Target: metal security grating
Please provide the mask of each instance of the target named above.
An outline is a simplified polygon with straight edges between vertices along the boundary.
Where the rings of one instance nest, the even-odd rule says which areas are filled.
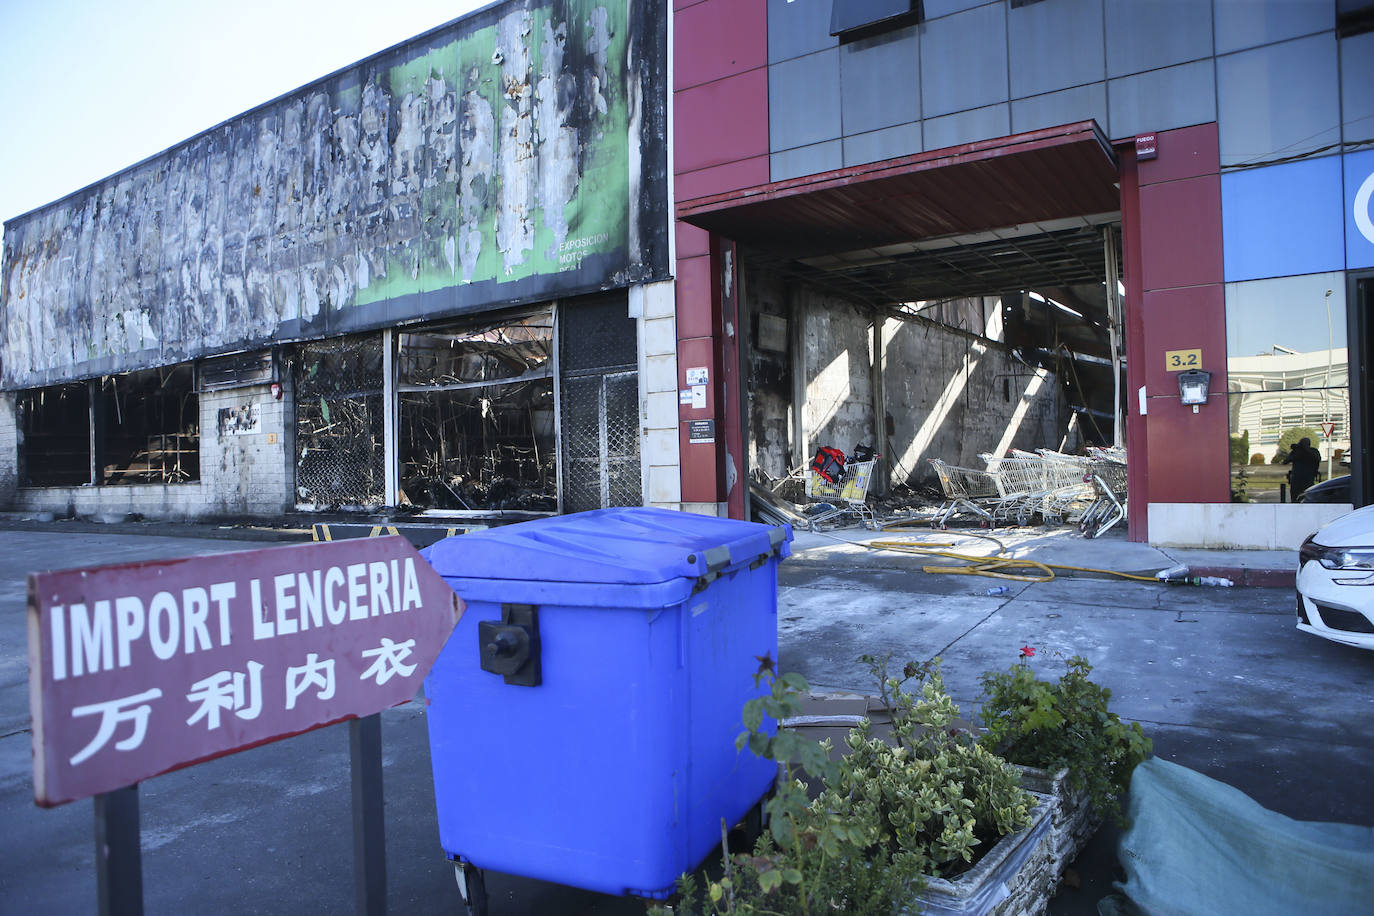
[[[373,508],[385,501],[383,345],[379,334],[301,344],[294,359],[296,394],[296,482],[298,503],[316,508]]]
[[[628,317],[624,294],[564,305],[559,315],[563,482],[563,511],[570,512],[613,506],[640,506],[642,499],[636,329],[634,320]]]

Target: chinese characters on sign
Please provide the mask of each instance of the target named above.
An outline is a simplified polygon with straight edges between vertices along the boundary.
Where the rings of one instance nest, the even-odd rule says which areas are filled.
[[[369,715],[412,698],[461,614],[462,603],[403,537],[384,537],[274,548],[193,559],[30,575],[29,585],[29,644],[36,800],[43,805],[58,804],[128,785],[152,775],[344,719]]]

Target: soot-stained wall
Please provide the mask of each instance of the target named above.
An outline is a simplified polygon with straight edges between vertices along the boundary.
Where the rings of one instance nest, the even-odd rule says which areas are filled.
[[[1002,345],[989,338],[928,323],[890,319],[884,327],[885,368],[884,379],[886,403],[892,431],[885,449],[892,467],[892,481],[935,484],[935,475],[927,459],[936,458],[957,466],[983,468],[982,453],[1005,454],[1010,447],[1023,449],[1073,447],[1074,440],[1064,443],[1070,412],[1056,373],[1019,362]]]
[[[885,455],[893,483],[935,483],[935,475],[926,458],[938,458],[958,466],[985,467],[979,454],[1077,444],[1068,427],[1070,412],[1056,373],[1018,362],[998,340],[1001,335],[998,300],[967,300],[932,309],[931,313],[973,325],[979,333],[949,327],[934,321],[886,319],[883,329],[884,428],[891,432],[876,444],[872,370],[872,318],[867,309],[766,269],[747,267],[746,279],[751,317],[752,347],[749,354],[750,466],[778,478],[808,459],[819,444],[851,452],[857,444],[874,445]],[[797,447],[792,426],[799,345],[805,386],[802,416],[807,441]],[[776,349],[779,333],[795,334],[785,351]]]
[[[662,0],[512,0],[432,31],[220,125],[96,185],[7,223],[0,293],[0,385],[17,388],[158,365],[283,339],[306,339],[664,278],[668,275],[666,169],[666,15]]]

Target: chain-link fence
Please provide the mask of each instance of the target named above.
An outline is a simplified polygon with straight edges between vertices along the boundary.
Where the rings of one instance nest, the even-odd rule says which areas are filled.
[[[300,344],[294,358],[296,397],[296,483],[298,503],[316,508],[351,507],[372,508],[385,502],[383,353],[381,335],[365,335]]]
[[[563,486],[563,511],[570,512],[613,506],[637,506],[642,504],[636,325],[628,316],[624,293],[565,305],[560,312],[560,350]]]

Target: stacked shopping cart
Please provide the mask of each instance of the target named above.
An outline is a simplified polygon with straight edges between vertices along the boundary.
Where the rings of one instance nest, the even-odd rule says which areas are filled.
[[[929,459],[940,481],[945,499],[933,523],[935,527],[946,527],[951,519],[960,515],[971,515],[987,526],[1006,524],[1029,525],[1038,517],[1049,527],[1077,521],[1087,537],[1098,535],[1125,516],[1125,465],[1123,449],[1101,450],[1084,457],[1044,449],[1033,452],[1014,450],[1006,457],[982,455],[988,466],[983,470],[950,465],[938,459]]]

